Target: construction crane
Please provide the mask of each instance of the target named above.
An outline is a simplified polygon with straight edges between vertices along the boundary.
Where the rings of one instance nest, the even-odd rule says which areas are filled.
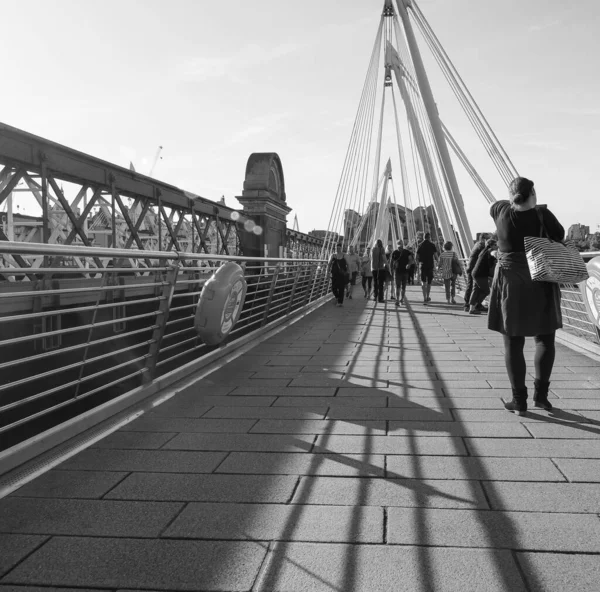
[[[148,174],[149,177],[152,177],[156,166],[159,159],[163,159],[160,155],[163,148],[163,146],[159,146],[155,155],[152,165]]]
[[[295,214],[294,219],[293,226],[293,230],[299,232],[299,226],[298,221],[297,214]]]

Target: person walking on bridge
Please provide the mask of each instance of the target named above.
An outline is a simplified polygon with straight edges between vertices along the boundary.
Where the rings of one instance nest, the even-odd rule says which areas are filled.
[[[378,239],[375,246],[373,247],[371,255],[371,269],[373,274],[374,290],[374,300],[377,302],[384,302],[384,288],[386,272],[386,267],[387,261],[382,240]]]
[[[405,304],[406,285],[408,281],[409,269],[414,261],[412,252],[407,249],[400,242],[398,248],[391,253],[391,264],[390,266],[393,273],[396,289],[396,297],[395,301],[396,305]]]
[[[506,368],[512,389],[513,399],[505,404],[505,409],[522,416],[527,410],[526,364],[523,351],[526,336],[532,336],[535,341],[535,389],[533,398],[535,406],[548,411],[553,408],[548,399],[548,392],[555,356],[555,331],[562,326],[559,285],[555,283],[532,281],[525,253],[524,238],[528,236],[539,237],[542,229],[542,222],[551,240],[562,241],[565,235],[564,228],[546,206],[537,206],[537,197],[533,181],[523,177],[517,177],[509,185],[509,200],[496,201],[489,210],[497,229],[498,259],[491,290],[488,320],[488,328],[501,333],[504,339]]]
[[[472,276],[472,272],[480,254],[485,247],[486,241],[489,237],[486,233],[482,233],[479,239],[472,248],[467,266],[465,277],[467,283],[464,298],[464,310],[469,313],[470,309],[470,300],[474,287],[474,280]],[[480,312],[482,310],[480,306],[479,308]]]
[[[336,306],[343,306],[345,287],[349,280],[348,265],[342,250],[342,244],[338,243],[336,246],[336,253],[333,254],[328,265],[331,274],[332,286],[332,291],[336,300],[335,299]]]
[[[435,264],[438,258],[438,253],[437,248],[431,241],[431,235],[429,232],[424,235],[424,239],[418,248],[416,255],[417,263],[420,263],[422,288],[424,303],[425,305],[431,301],[430,295],[431,285],[433,280]]]
[[[348,265],[348,270],[350,274],[350,280],[346,287],[346,296],[350,299],[352,299],[353,289],[356,284],[356,281],[360,267],[360,259],[353,246],[350,246],[348,254],[345,257],[347,261]]]
[[[452,250],[453,246],[453,242],[447,241],[444,245],[444,250],[439,259],[438,267],[444,282],[447,303],[456,304],[455,298],[457,274],[462,273],[462,266],[455,251]]]
[[[371,293],[372,289],[373,275],[371,268],[371,251],[369,247],[367,247],[364,253],[361,257],[361,267],[362,285],[364,292],[364,298],[369,300]]]

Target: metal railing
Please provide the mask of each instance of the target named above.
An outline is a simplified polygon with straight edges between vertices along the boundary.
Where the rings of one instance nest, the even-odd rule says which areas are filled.
[[[34,268],[0,267],[0,450],[5,449],[166,374],[215,350],[202,342],[194,328],[196,307],[205,282],[224,261],[235,261],[243,265],[248,286],[245,302],[238,322],[228,337],[228,341],[252,332],[304,308],[327,294],[330,285],[326,262],[315,260],[267,259],[194,254],[178,252],[157,252],[0,242],[0,258],[6,265],[15,253],[26,260],[44,258],[47,267]],[[86,263],[84,267],[63,267],[70,256]],[[92,266],[100,258],[105,268]]]
[[[560,285],[561,295],[561,309],[563,321],[563,329],[569,333],[577,336],[596,344],[600,344],[600,334],[594,320],[591,318],[578,285],[566,284]],[[466,279],[464,275],[457,278],[457,289],[464,293],[466,289]],[[465,270],[469,260],[462,260]]]

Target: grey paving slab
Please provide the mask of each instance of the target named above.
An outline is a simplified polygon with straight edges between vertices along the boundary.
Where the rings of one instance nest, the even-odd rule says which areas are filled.
[[[0,592],[75,592],[72,588],[57,587],[25,586],[17,586],[7,585],[5,586],[0,583]],[[100,589],[84,588],[77,588],[76,592],[102,592]]]
[[[134,431],[145,432],[181,432],[204,433],[247,433],[256,422],[248,419],[180,418],[169,418],[144,415],[135,421],[127,424],[126,428],[128,432]]]
[[[237,386],[242,385],[248,380],[244,378],[238,378],[234,375],[229,376],[225,375],[217,379],[211,379],[210,376],[201,380],[197,383],[200,388],[207,388],[213,385],[222,386],[220,385],[231,386]],[[283,378],[278,378],[276,379],[256,379],[252,381],[255,386],[284,387],[288,385],[291,379]]]
[[[568,424],[540,423],[532,423],[526,422],[525,425],[535,438],[546,439],[600,439],[600,426],[591,425],[584,423],[577,423],[573,422]]]
[[[368,476],[383,477],[385,473],[385,457],[381,455],[349,454],[268,453],[232,452],[217,470],[217,473],[252,474],[312,475],[343,476]]]
[[[424,396],[422,397],[412,396],[407,400],[401,397],[388,397],[388,407],[407,406],[411,406],[417,404],[425,406],[431,409],[488,409],[493,410],[500,409],[504,409],[504,403],[501,398],[492,396],[479,398],[473,397],[457,397],[453,396],[449,397],[444,396],[440,397],[428,397]]]
[[[597,402],[600,398],[600,390],[596,388],[596,389],[563,388],[555,387],[551,382],[550,391],[556,395],[561,399],[567,400],[572,399],[590,399]]]
[[[462,510],[399,508],[388,508],[388,543],[392,544],[482,548],[547,551],[600,553],[600,519],[590,520],[589,516],[583,514],[530,512],[506,512],[483,510]]]
[[[272,406],[276,407],[282,406],[287,407],[305,407],[308,405],[313,404],[318,407],[325,406],[334,408],[346,406],[349,407],[386,407],[388,398],[386,393],[377,389],[370,397],[353,397],[347,396],[341,397],[313,397],[309,398],[305,397],[281,397],[276,400]]]
[[[526,592],[513,559],[508,551],[443,549],[430,549],[376,545],[347,545],[300,543],[278,543],[267,559],[267,565],[257,588],[259,592],[309,591],[314,592],[349,591],[360,592],[410,592],[430,590],[438,592],[479,592],[484,581],[486,592]]]
[[[508,378],[505,388],[494,388],[482,389],[459,387],[452,387],[445,384],[442,390],[445,396],[455,398],[483,398],[487,397],[497,399],[498,397],[507,398],[512,398],[512,391],[509,387]]]
[[[409,479],[390,479],[314,476],[303,476],[292,500],[292,504],[365,506],[467,508],[485,509],[489,507],[480,484],[474,481]]]
[[[107,471],[189,473],[210,473],[219,465],[226,456],[226,452],[171,451],[161,450],[154,451],[136,450],[101,449],[89,449],[85,450],[61,463],[56,470],[70,469],[80,471]]]
[[[336,387],[291,387],[279,388],[253,387],[251,382],[246,385],[237,387],[232,393],[232,395],[251,396],[255,396],[259,395],[276,397],[289,396],[316,397],[327,397],[334,396],[336,392]]]
[[[152,590],[190,590],[247,591],[251,588],[266,553],[265,546],[254,542],[153,540],[102,538],[55,537],[21,564],[3,579],[3,583],[58,586],[141,589]]]
[[[399,478],[444,479],[450,479],[486,481],[537,481],[566,482],[565,478],[550,459],[508,458],[503,458],[431,456],[387,456],[386,468],[388,476]]]
[[[194,401],[199,396],[220,396],[228,394],[232,389],[234,387],[226,386],[217,386],[213,385],[209,386],[205,385],[201,388],[199,382],[196,382],[178,392],[174,399],[170,401],[179,400],[179,401],[184,400]],[[164,403],[164,405],[168,405],[168,403]]]
[[[466,451],[462,439],[443,436],[433,438],[421,437],[387,436],[368,435],[364,436],[335,436],[319,435],[316,440],[314,451],[324,453],[328,452],[357,454],[366,453],[372,454],[427,455],[447,455],[452,456],[465,455]]]
[[[230,394],[230,395],[211,397],[213,396],[206,396],[198,400],[203,405],[208,406],[209,409],[214,406],[230,406],[234,405],[239,407],[252,406],[262,406],[267,407],[273,404],[276,399],[274,396],[235,396]],[[169,413],[168,416],[188,417],[184,412],[176,415],[173,413]],[[161,415],[161,405],[154,410],[157,415]]]
[[[490,456],[540,458],[591,458],[600,459],[600,442],[588,439],[570,440],[550,440],[532,439],[525,441],[521,439],[465,438],[464,441],[470,454],[474,456]]]
[[[201,403],[194,400],[182,399],[177,396],[153,408],[152,413],[164,417],[177,417],[198,418],[202,416],[211,408],[211,404]]]
[[[45,473],[16,490],[11,495],[20,497],[53,498],[100,498],[127,476],[127,472],[87,471],[83,472],[62,470],[52,470]]]
[[[360,378],[355,376],[351,376],[342,378],[332,378],[314,373],[306,373],[297,378],[291,380],[290,387],[333,387],[337,388],[342,386],[355,385],[366,386],[374,388],[384,388],[388,386],[388,380],[381,378]]]
[[[162,531],[177,515],[183,507],[183,503],[131,502],[100,500],[69,500],[18,498],[7,498],[0,501],[0,531],[11,533],[86,536],[144,537],[151,538],[158,537]]]
[[[16,534],[0,534],[0,577],[6,573],[41,545],[48,540],[48,536],[36,536]]]
[[[287,352],[286,355],[281,355],[270,357],[268,365],[271,366],[292,366],[305,365],[312,359],[312,355],[293,355],[289,352]]]
[[[224,407],[213,407],[206,415],[206,417],[225,418],[286,419],[323,419],[328,409],[327,406],[288,407]]]
[[[360,424],[343,421],[329,420],[282,420],[264,419],[257,422],[255,426],[251,429],[250,433],[277,434],[350,434],[358,435],[371,433],[374,434],[386,435],[387,430],[385,421],[367,421]]]
[[[293,436],[264,434],[235,434],[231,435],[217,434],[179,434],[173,440],[169,442],[165,449],[174,450],[193,450],[216,451],[271,451],[275,452],[298,451],[309,451],[315,436],[302,434]]]
[[[569,481],[574,482],[589,482],[600,483],[600,459],[563,459],[561,458],[554,461],[558,467],[566,476]]]
[[[150,432],[130,432],[121,430],[111,434],[99,441],[93,444],[92,447],[97,448],[139,449],[158,449],[175,436],[175,433],[168,433],[162,432],[158,433]]]
[[[384,515],[383,508],[368,507],[358,508],[346,506],[327,506],[260,504],[203,504],[193,503],[188,505],[182,513],[163,534],[164,538],[221,539],[239,540],[338,542],[369,543],[383,543],[384,529]]]
[[[567,590],[571,592],[591,592],[597,590],[600,579],[600,557],[596,555],[585,555],[524,552],[516,555],[517,559],[523,570],[531,592],[563,592]]]
[[[223,502],[258,502],[285,503],[289,501],[297,480],[294,476],[207,474],[203,475],[189,474],[133,473],[107,495],[105,499],[152,501],[200,501]]]
[[[444,421],[454,421],[448,409],[442,409],[436,410],[418,406],[415,402],[414,407],[374,408],[345,407],[331,408],[327,415],[327,419],[338,420],[380,420],[421,421],[441,422]]]
[[[531,483],[489,482],[483,484],[492,509],[537,512],[563,512],[595,514],[600,513],[600,489],[596,484],[578,483]]]
[[[423,422],[389,421],[388,435],[412,435],[429,436],[433,437],[441,435],[448,435],[458,437],[482,437],[505,438],[530,438],[531,435],[525,427],[517,422],[499,423],[490,424],[481,422]]]

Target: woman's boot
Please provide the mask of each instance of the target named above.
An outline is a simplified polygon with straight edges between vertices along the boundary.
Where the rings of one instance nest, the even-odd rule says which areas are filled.
[[[520,416],[525,415],[527,408],[527,399],[528,395],[527,388],[525,387],[521,389],[512,389],[513,395],[512,401],[505,403],[505,409],[514,413]]]
[[[533,398],[535,407],[541,408],[547,411],[551,411],[553,407],[551,403],[548,400],[548,392],[550,383],[535,379],[534,383],[535,389]]]

